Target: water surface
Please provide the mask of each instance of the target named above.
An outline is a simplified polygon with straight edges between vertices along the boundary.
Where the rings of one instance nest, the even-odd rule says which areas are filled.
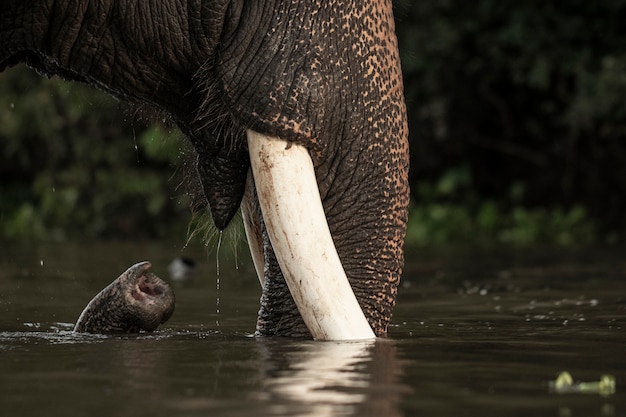
[[[340,343],[252,337],[260,289],[248,256],[221,254],[218,278],[215,254],[207,255],[205,247],[187,247],[165,243],[103,243],[23,246],[4,245],[0,255],[0,409],[2,415],[179,416],[445,416],[626,416],[626,396],[622,387],[626,378],[626,259],[618,249],[567,252],[541,249],[482,251],[457,250],[407,251],[407,266],[389,338],[367,343]],[[167,264],[181,254],[199,261],[194,279],[174,286],[178,304],[171,320],[154,333],[135,336],[76,335],[71,332],[72,325],[90,298],[133,263],[150,259],[158,276],[168,280]],[[547,383],[565,369],[578,380],[592,381],[609,372],[617,378],[617,393],[611,396],[551,393]]]

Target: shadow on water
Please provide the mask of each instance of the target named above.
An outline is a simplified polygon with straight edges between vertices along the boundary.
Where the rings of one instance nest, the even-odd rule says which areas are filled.
[[[621,387],[626,378],[626,335],[626,261],[619,252],[489,251],[407,252],[407,266],[389,338],[372,342],[342,343],[252,337],[260,293],[252,265],[246,257],[220,259],[220,276],[217,284],[215,259],[203,247],[180,249],[167,244],[97,244],[77,246],[67,245],[30,248],[9,248],[0,255],[0,410],[8,415],[61,415],[302,416],[411,416],[415,415],[623,416],[626,403]],[[194,279],[176,284],[177,306],[173,318],[155,333],[130,336],[79,335],[71,332],[72,324],[89,299],[133,263],[149,258],[156,274],[167,280],[167,265],[172,258],[181,254],[199,261]],[[565,369],[580,381],[593,381],[608,372],[617,378],[616,395],[559,395],[549,391],[548,382]]]

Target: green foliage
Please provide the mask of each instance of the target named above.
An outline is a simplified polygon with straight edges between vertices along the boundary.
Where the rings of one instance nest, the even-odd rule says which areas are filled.
[[[411,137],[411,182],[413,202],[407,239],[408,243],[556,243],[568,245],[623,240],[626,235],[626,110],[626,26],[622,21],[626,11],[624,0],[549,2],[516,2],[435,0],[431,1],[396,0],[394,4],[403,68]],[[0,238],[68,239],[114,237],[161,237],[171,233],[184,235],[190,218],[180,170],[189,151],[179,132],[173,132],[162,120],[137,122],[137,114],[123,109],[113,99],[82,85],[44,79],[21,67],[0,74]],[[189,234],[208,237],[207,220],[202,215],[192,220]]]
[[[595,222],[589,217],[584,207],[578,205],[565,209],[561,207],[549,208],[545,207],[527,208],[518,204],[523,198],[524,189],[522,183],[515,183],[510,186],[507,200],[482,200],[475,193],[471,175],[466,165],[447,171],[436,183],[422,182],[418,184],[416,193],[420,199],[411,206],[406,242],[412,245],[430,245],[455,244],[468,245],[511,244],[515,245],[544,244],[555,244],[567,246],[579,246],[594,243],[598,239]]]
[[[596,222],[598,237],[626,235],[626,105],[626,28],[621,19],[626,13],[626,4],[623,0],[548,2],[516,2],[435,0],[427,2],[396,0],[395,10],[405,81],[412,149],[412,186],[424,180],[434,183],[456,167],[464,164],[472,172],[474,197],[506,208],[510,184],[521,183],[524,189],[523,198],[516,202],[522,206],[515,217],[520,225],[561,216],[559,223],[570,222],[581,212]],[[507,235],[526,239],[550,232],[545,224],[542,232],[512,232]],[[414,200],[422,197],[414,192]]]
[[[174,168],[181,165],[181,152],[185,146],[182,136],[161,123],[145,124],[125,115],[115,100],[84,85],[45,79],[21,67],[0,74],[0,172],[3,180],[0,186],[0,236],[10,239],[30,238],[60,240],[71,238],[130,237],[138,238],[163,236],[179,227],[177,233],[184,237],[185,224],[190,220],[185,194],[177,188],[181,182],[180,173]]]

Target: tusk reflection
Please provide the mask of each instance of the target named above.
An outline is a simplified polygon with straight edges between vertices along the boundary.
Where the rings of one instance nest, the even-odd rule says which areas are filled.
[[[271,389],[276,393],[289,399],[312,404],[310,415],[320,415],[320,411],[331,411],[339,405],[346,405],[360,403],[366,398],[360,389],[367,388],[370,384],[369,378],[359,372],[359,368],[368,357],[367,353],[372,343],[334,343],[330,342],[321,344],[320,348],[310,348],[303,352],[299,352],[298,358],[293,365],[292,370],[273,380]],[[354,387],[358,390],[349,390]]]
[[[282,348],[289,349],[282,357],[285,361],[274,365],[279,369],[268,369],[264,378],[264,390],[269,395],[268,402],[275,405],[273,411],[279,414],[287,409],[292,416],[377,416],[381,415],[392,417],[401,415],[398,407],[401,397],[407,392],[406,388],[398,383],[401,370],[397,357],[395,342],[387,340],[371,340],[355,342],[312,342],[304,343],[296,347],[292,345]],[[266,354],[281,357],[280,351],[272,350]]]
[[[248,244],[256,273],[262,288],[264,284],[264,259],[262,237],[262,231],[260,219],[260,208],[256,202],[257,198],[255,194],[254,183],[251,172],[249,172],[247,178],[245,190],[241,205],[241,212]]]

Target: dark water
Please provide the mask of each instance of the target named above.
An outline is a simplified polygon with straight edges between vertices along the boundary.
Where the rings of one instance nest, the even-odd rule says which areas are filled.
[[[166,265],[182,252],[176,245],[147,243],[90,244],[14,247],[3,244],[0,254],[0,415],[39,416],[73,415],[106,416],[419,416],[626,416],[626,258],[620,250],[564,252],[529,250],[408,252],[406,272],[389,339],[368,343],[328,343],[252,337],[260,288],[247,255],[220,255],[220,277],[216,277],[216,259],[202,247],[187,248],[182,254],[200,261],[195,279],[175,287],[178,308],[171,320],[154,334],[120,337],[71,334],[70,327],[90,298],[134,262],[152,260],[156,274],[168,279]],[[606,372],[616,376],[617,388],[615,395],[550,393],[548,382],[565,369],[577,380],[594,381]]]

